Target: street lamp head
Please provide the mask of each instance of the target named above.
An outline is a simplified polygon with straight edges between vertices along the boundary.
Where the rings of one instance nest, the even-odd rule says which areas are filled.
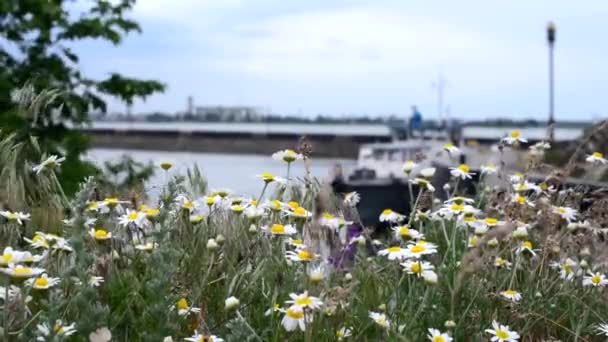
[[[554,23],[553,22],[549,22],[547,26],[547,39],[549,44],[552,45],[554,44],[556,36],[556,27]]]

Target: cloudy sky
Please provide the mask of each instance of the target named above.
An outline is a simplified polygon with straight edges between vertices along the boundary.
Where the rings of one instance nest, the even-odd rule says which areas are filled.
[[[603,0],[574,1],[564,0],[522,0],[500,1],[474,0],[447,1],[429,0],[377,0],[373,1],[319,0],[296,1],[270,0],[140,0],[131,16],[140,21],[144,33],[132,35],[119,48],[97,42],[80,43],[77,47],[82,55],[82,68],[90,75],[101,77],[112,71],[119,71],[129,75],[162,80],[168,84],[168,91],[136,103],[134,112],[158,110],[172,112],[185,110],[187,96],[192,95],[197,105],[250,105],[270,108],[275,113],[313,115],[325,113],[337,116],[351,114],[387,115],[391,113],[406,115],[415,103],[427,117],[437,116],[436,94],[431,85],[441,71],[448,82],[445,92],[446,103],[452,116],[463,118],[531,117],[545,119],[547,111],[547,52],[545,26],[550,19],[557,23],[556,68],[556,113],[558,119],[596,119],[608,113],[608,39],[608,2]],[[115,101],[110,103],[110,110],[124,111],[124,105]]]

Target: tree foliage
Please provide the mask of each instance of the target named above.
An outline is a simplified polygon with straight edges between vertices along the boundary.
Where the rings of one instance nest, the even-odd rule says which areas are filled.
[[[136,98],[144,98],[153,93],[163,91],[165,86],[158,81],[135,79],[113,72],[104,79],[94,79],[83,74],[79,67],[79,57],[71,47],[75,42],[87,39],[96,39],[119,45],[126,34],[142,32],[137,22],[127,17],[136,0],[92,0],[84,2],[65,0],[1,0],[0,5],[0,121],[4,130],[10,132],[17,131],[17,138],[35,136],[48,153],[60,153],[66,155],[68,160],[65,167],[78,179],[67,179],[75,184],[90,170],[79,158],[88,146],[87,138],[69,128],[87,122],[87,113],[93,110],[107,111],[105,97],[115,97],[129,104]],[[10,93],[26,84],[38,92],[46,88],[56,90],[52,105],[41,108],[32,116],[25,117],[19,114]],[[79,13],[75,13],[76,8],[81,8]],[[59,108],[52,111],[44,108]]]

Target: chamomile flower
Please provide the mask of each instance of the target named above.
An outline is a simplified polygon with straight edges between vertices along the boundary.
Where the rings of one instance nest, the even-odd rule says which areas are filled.
[[[522,297],[520,293],[512,289],[510,289],[500,292],[500,295],[512,302],[518,302],[520,301]]]
[[[283,150],[275,152],[272,156],[273,159],[286,162],[287,163],[291,163],[297,160],[299,160],[303,159],[303,155],[295,152],[295,151],[288,149],[284,150]]]
[[[531,155],[536,155],[538,156],[543,155],[545,151],[550,149],[551,145],[547,142],[543,141],[541,141],[529,147]]]
[[[173,166],[174,164],[172,162],[168,161],[162,161],[164,162],[160,162],[159,166],[164,170],[166,171],[170,170]]]
[[[32,169],[36,174],[40,174],[43,170],[52,170],[60,166],[63,161],[65,161],[65,157],[60,158],[56,155],[52,155],[43,161],[39,164],[33,167]]]
[[[338,341],[341,341],[347,338],[352,336],[352,328],[349,328],[343,327],[336,331],[336,337]]]
[[[19,265],[10,264],[7,268],[0,268],[0,272],[4,273],[14,278],[21,278],[21,279],[33,277],[42,274],[45,270],[42,268],[30,267]]]
[[[6,217],[5,218],[9,221],[16,221],[18,224],[23,225],[23,222],[29,220],[31,215],[21,212],[1,211],[0,212],[0,216]]]
[[[241,214],[245,211],[246,207],[240,204],[237,204],[230,206],[230,210],[236,214]]]
[[[259,207],[251,205],[246,208],[244,212],[246,217],[251,221],[256,221],[265,216],[266,215],[266,211],[263,207]]]
[[[559,207],[554,207],[553,209],[553,213],[558,215],[563,219],[570,223],[571,222],[576,220],[577,212],[575,209],[568,207],[561,206]]]
[[[144,222],[145,216],[144,214],[138,211],[127,209],[126,213],[123,215],[119,217],[119,224],[123,226],[128,226],[129,224],[133,224],[136,226],[140,227],[144,226]]]
[[[103,241],[108,240],[112,238],[112,233],[105,230],[101,228],[96,228],[98,229],[90,229],[89,234],[91,237],[98,241]]]
[[[100,276],[94,276],[94,275],[89,277],[88,282],[87,282],[89,286],[94,287],[98,287],[104,282],[104,278]]]
[[[497,169],[496,165],[491,164],[481,165],[480,170],[482,175],[486,175],[493,174],[497,173]]]
[[[190,337],[184,339],[184,340],[192,342],[224,342],[224,339],[220,338],[215,335],[202,335],[195,331],[194,335]]]
[[[443,203],[448,204],[454,204],[454,203],[459,205],[472,204],[476,201],[475,200],[471,198],[460,196],[455,196],[450,198]]]
[[[515,203],[526,206],[530,207],[534,207],[535,205],[526,197],[519,194],[515,194],[514,196],[513,194],[512,201]]]
[[[392,229],[396,238],[406,240],[415,240],[424,239],[424,235],[422,234],[417,230],[411,228],[410,229],[408,225],[403,225],[392,228]]]
[[[560,278],[568,281],[572,281],[577,274],[576,269],[578,265],[575,261],[567,257],[564,261],[560,262],[554,262],[550,264],[551,267],[559,270]]]
[[[408,260],[400,264],[404,267],[404,271],[409,274],[412,274],[417,276],[421,276],[424,272],[428,271],[432,271],[434,268],[434,266],[428,262],[424,261],[416,260]]]
[[[517,183],[513,183],[513,187],[514,191],[521,193],[532,190],[533,191],[537,193],[541,193],[542,191],[541,187],[536,184],[533,183],[526,180]]]
[[[298,306],[292,306],[282,312],[285,314],[281,322],[286,331],[295,331],[298,327],[301,331],[305,331],[306,327],[306,324],[312,322],[312,315],[306,315],[302,307]]]
[[[347,225],[349,225],[353,223],[352,221],[346,221],[341,217],[335,217],[335,216],[328,213],[323,213],[319,221],[322,227],[323,226],[333,230],[336,230]]]
[[[157,248],[158,247],[158,243],[154,242],[145,242],[147,243],[140,244],[136,244],[134,247],[135,249],[148,252],[153,250]]]
[[[0,256],[0,266],[6,266],[10,264],[22,263],[26,255],[26,252],[14,250],[11,246],[5,248],[3,252]]]
[[[37,290],[45,290],[56,285],[60,283],[60,278],[52,278],[54,277],[49,278],[46,273],[43,273],[40,277],[32,278],[26,280],[25,284]]]
[[[494,266],[498,268],[505,268],[510,269],[510,268],[512,264],[507,260],[500,257],[496,257],[494,261]]]
[[[407,251],[409,250],[399,247],[401,246],[392,246],[385,249],[378,251],[378,255],[385,256],[390,260],[401,260],[405,259],[408,256]]]
[[[496,321],[493,321],[492,325],[492,329],[486,329],[485,331],[494,336],[490,338],[492,342],[516,342],[521,337],[518,333],[510,330],[509,326],[504,325],[500,324]]]
[[[354,207],[358,204],[360,200],[360,196],[357,192],[353,191],[353,192],[346,193],[343,200],[344,204],[350,207]]]
[[[454,168],[450,168],[450,172],[453,177],[463,179],[461,180],[470,179],[473,177],[471,176],[475,174],[476,173],[470,172],[470,167],[466,164],[460,164],[458,167]]]
[[[427,242],[423,240],[421,240],[414,244],[409,244],[407,247],[406,258],[419,258],[425,255],[433,254],[437,252],[437,247],[435,244]]]
[[[531,254],[534,257],[536,257],[536,251],[538,251],[533,248],[533,244],[531,241],[527,240],[521,243],[517,250],[518,253],[522,253],[526,252]]]
[[[262,230],[270,233],[273,235],[292,235],[297,233],[297,229],[293,226],[288,224],[289,225],[277,224],[273,224],[270,226],[262,226]]]
[[[598,152],[596,151],[586,157],[586,161],[590,163],[596,164],[600,164],[604,165],[608,163],[608,161],[601,152]]]
[[[309,296],[307,291],[300,294],[290,293],[289,296],[291,299],[286,301],[287,304],[292,304],[292,307],[297,306],[303,309],[308,309],[315,310],[320,308],[324,303],[318,298],[313,296]]]
[[[427,336],[430,342],[452,342],[453,338],[448,335],[448,333],[443,333],[437,329],[429,328],[428,331],[429,332]]]
[[[182,316],[186,316],[192,313],[198,313],[200,312],[200,308],[190,306],[186,298],[181,298],[176,302],[175,307],[177,310],[178,315]]]
[[[380,222],[386,222],[395,223],[401,221],[405,219],[405,216],[396,212],[391,209],[386,209],[384,210],[383,210],[379,217]]]
[[[101,207],[103,209],[114,209],[118,211],[118,212],[122,212],[123,208],[122,209],[122,204],[127,204],[130,202],[128,201],[119,200],[117,197],[107,197],[102,201],[103,203]]]
[[[527,143],[527,139],[525,139],[521,136],[521,132],[518,130],[514,130],[510,132],[509,136],[506,137],[502,139],[502,142],[506,143],[507,145],[511,145],[521,143]]]
[[[199,214],[194,214],[196,215],[190,215],[189,219],[190,223],[195,224],[197,224],[203,221],[205,217],[204,216]]]
[[[42,248],[47,249],[50,247],[49,242],[46,237],[44,233],[36,232],[33,237],[34,238],[30,239],[24,236],[24,240],[33,248],[38,249]]]
[[[405,174],[409,176],[412,172],[417,166],[417,165],[414,161],[410,160],[408,160],[403,164],[402,169]]]
[[[264,183],[268,184],[274,182],[281,183],[285,183],[286,180],[280,177],[276,176],[269,172],[264,172],[256,176],[264,181]]]
[[[192,212],[200,206],[200,202],[190,199],[184,195],[178,195],[175,199],[175,203],[182,209],[187,211]]]
[[[435,187],[427,180],[422,178],[415,178],[415,179],[408,181],[411,183],[418,186],[422,189],[425,189],[429,191],[429,192],[433,192],[435,191]]]
[[[388,320],[388,319],[384,313],[379,313],[371,311],[369,313],[369,317],[378,325],[384,329],[389,329],[391,324],[390,320]]]
[[[528,229],[529,225],[525,224],[520,226],[519,226],[513,231],[512,236],[513,238],[523,240],[521,239],[525,239],[529,236]]]
[[[302,239],[297,239],[289,238],[287,241],[287,242],[290,246],[295,247],[299,249],[300,248],[306,248],[306,247],[303,242]]]
[[[443,149],[451,155],[458,155],[462,152],[461,151],[458,147],[454,146],[452,143],[448,143],[443,146]]]
[[[606,279],[605,275],[598,272],[594,272],[588,271],[588,276],[584,276],[582,282],[583,286],[588,287],[588,286],[599,287],[603,287],[607,285],[608,284],[608,280]]]
[[[323,263],[315,266],[311,266],[307,269],[307,273],[310,281],[314,283],[317,283],[322,281],[327,278],[328,270]]]
[[[313,252],[306,249],[299,249],[295,251],[287,251],[286,253],[286,257],[288,260],[300,262],[309,262],[317,258],[319,256]]]

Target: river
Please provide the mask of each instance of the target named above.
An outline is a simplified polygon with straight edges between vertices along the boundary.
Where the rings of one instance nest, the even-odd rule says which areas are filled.
[[[269,172],[279,176],[285,176],[286,170],[285,163],[272,159],[270,155],[219,154],[215,153],[199,153],[131,150],[106,149],[95,148],[88,151],[86,158],[100,165],[109,160],[116,160],[124,154],[130,155],[133,159],[143,162],[150,161],[156,165],[164,161],[174,162],[174,167],[170,170],[170,174],[184,174],[187,169],[195,165],[199,167],[209,182],[210,189],[226,188],[243,196],[258,196],[262,188],[262,182],[254,176],[264,172]],[[333,164],[340,163],[346,173],[355,166],[356,161],[345,159],[330,159],[321,158],[312,160],[311,173],[319,179],[328,179]],[[164,171],[158,168],[147,187],[154,188],[164,182],[165,178]],[[299,161],[292,165],[292,177],[300,177],[304,175],[303,163]]]

